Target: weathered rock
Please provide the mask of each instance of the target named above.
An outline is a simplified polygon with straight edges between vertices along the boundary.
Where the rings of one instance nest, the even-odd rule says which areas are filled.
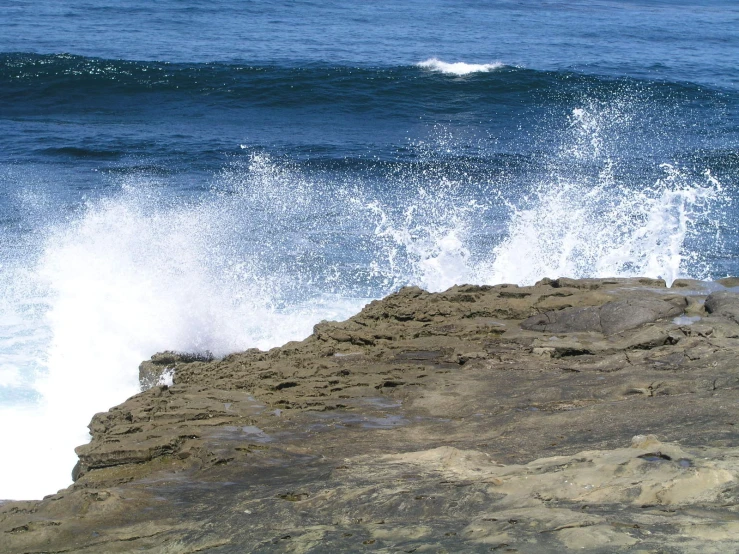
[[[212,354],[208,353],[201,354],[195,353],[180,353],[169,351],[154,354],[151,359],[143,362],[139,365],[139,382],[141,386],[141,391],[146,390],[158,384],[164,373],[168,370],[175,370],[178,365],[196,362],[208,362],[213,360]]]
[[[739,287],[739,277],[725,277],[727,278],[718,279],[717,282],[721,285],[728,288],[732,288]]]
[[[554,333],[597,332],[610,335],[638,327],[642,325],[662,319],[677,316],[683,313],[688,304],[687,298],[670,296],[664,299],[647,297],[638,298],[629,298],[608,302],[598,307],[572,308],[546,312],[526,319],[520,324],[523,329]]]
[[[705,304],[705,308],[708,313],[729,318],[738,323],[739,323],[739,293],[724,291],[711,293],[706,299]]]
[[[0,553],[72,552],[487,552],[491,551],[554,552],[576,549],[591,552],[731,552],[739,550],[739,431],[739,325],[734,317],[735,293],[712,293],[699,281],[676,282],[669,290],[660,279],[544,279],[532,287],[463,285],[435,295],[410,286],[371,304],[346,322],[321,322],[307,339],[265,352],[254,349],[212,361],[165,352],[142,364],[146,384],[156,383],[164,370],[174,369],[172,386],[155,385],[91,420],[92,442],[79,447],[74,485],[39,502],[0,502]]]

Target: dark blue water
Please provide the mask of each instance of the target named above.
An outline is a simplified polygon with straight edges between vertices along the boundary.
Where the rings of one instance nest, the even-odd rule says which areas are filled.
[[[100,58],[194,63],[224,62],[301,67],[311,63],[345,66],[405,66],[430,57],[477,62],[501,61],[542,70],[568,69],[606,74],[693,81],[725,86],[736,84],[737,26],[739,18],[735,1],[582,1],[476,2],[450,1],[361,2],[255,1],[116,1],[60,1],[49,3],[4,0],[2,4],[2,51],[53,53],[65,52]]]
[[[307,335],[315,321],[347,317],[365,302],[410,283],[438,291],[459,282],[532,282],[542,277],[636,275],[712,278],[739,273],[739,198],[739,6],[733,1],[476,2],[142,1],[0,1],[0,416],[27,420],[22,436],[0,427],[0,440],[30,448],[25,437],[45,435],[54,453],[2,461],[0,497],[41,496],[65,484],[89,417],[136,392],[137,362],[158,350],[212,351],[217,354],[255,346],[264,348]]]

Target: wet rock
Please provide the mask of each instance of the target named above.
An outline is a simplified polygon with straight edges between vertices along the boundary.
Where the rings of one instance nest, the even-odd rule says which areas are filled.
[[[209,362],[213,360],[212,354],[208,352],[202,354],[196,353],[179,353],[171,351],[158,353],[153,355],[150,360],[142,362],[139,366],[139,381],[142,392],[157,385],[160,381],[163,374],[169,370],[175,370],[178,365],[187,364],[197,362]]]
[[[724,291],[711,293],[705,300],[705,308],[708,313],[713,315],[726,317],[739,324],[739,293]]]
[[[636,328],[642,325],[662,319],[676,317],[683,313],[688,304],[687,300],[683,297],[671,297],[664,300],[652,298],[629,298],[608,303],[600,308],[600,320],[603,333],[609,335]]]
[[[739,277],[725,277],[727,278],[718,279],[717,282],[723,286],[729,288],[739,287]]]
[[[694,279],[676,279],[671,283],[671,288],[676,289],[692,289],[699,290],[704,288],[705,283],[702,281]]]
[[[539,315],[528,318],[520,324],[523,329],[553,333],[596,332],[611,335],[662,319],[682,315],[689,302],[683,297],[671,297],[667,299],[651,298],[630,298],[608,302],[599,307],[571,308],[555,311],[549,311]]]

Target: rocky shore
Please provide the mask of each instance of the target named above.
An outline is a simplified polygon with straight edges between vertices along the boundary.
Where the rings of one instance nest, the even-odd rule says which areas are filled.
[[[144,392],[91,419],[92,442],[79,448],[74,485],[42,500],[0,504],[0,553],[121,552],[192,553],[295,552],[561,552],[572,549],[594,552],[735,552],[739,544],[739,278],[707,283],[680,279],[668,289],[663,281],[648,279],[567,279],[543,280],[534,286],[459,286],[434,295],[412,287],[370,304],[346,322],[321,322],[307,339],[265,352],[252,350],[217,359],[171,353],[159,353],[139,367]]]

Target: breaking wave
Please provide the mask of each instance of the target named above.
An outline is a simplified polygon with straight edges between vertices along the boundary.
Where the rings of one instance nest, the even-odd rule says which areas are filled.
[[[471,64],[463,62],[455,62],[451,63],[442,61],[437,58],[430,58],[417,64],[418,67],[447,74],[460,76],[467,75],[474,73],[483,73],[493,71],[505,67],[505,64],[498,62],[486,64]]]
[[[653,169],[654,177],[622,168],[615,137],[629,134],[630,117],[623,106],[583,102],[554,133],[562,144],[531,173],[485,169],[484,159],[469,160],[451,137],[440,130],[435,140],[412,145],[418,158],[412,163],[337,175],[308,172],[289,160],[246,150],[215,175],[209,191],[184,199],[143,178],[122,180],[117,193],[88,202],[77,215],[51,223],[30,258],[8,262],[4,268],[3,362],[0,366],[0,390],[17,389],[24,400],[0,409],[3,420],[23,417],[24,426],[2,426],[0,439],[9,454],[0,459],[0,497],[34,498],[69,484],[75,446],[88,440],[85,427],[92,415],[122,401],[139,390],[136,366],[154,352],[167,349],[220,355],[251,347],[267,348],[308,335],[316,321],[347,318],[370,299],[380,297],[406,284],[437,291],[465,282],[530,284],[543,277],[633,276],[707,278],[715,271],[705,254],[721,247],[721,227],[730,195],[708,168],[690,169],[674,160],[660,161]]]
[[[532,202],[525,207],[512,209],[513,217],[506,237],[493,251],[492,264],[485,280],[492,283],[504,282],[532,284],[543,276],[600,277],[621,277],[644,276],[663,279],[669,284],[681,277],[708,278],[711,272],[699,252],[686,251],[685,243],[711,209],[712,203],[720,200],[723,191],[720,183],[706,170],[703,183],[687,175],[685,171],[668,164],[663,164],[664,176],[653,185],[636,191],[618,184],[602,183],[594,189],[577,181],[561,180],[555,191],[544,185],[534,191]]]
[[[662,162],[652,169],[656,176],[652,182],[645,174],[623,174],[618,141],[629,136],[635,116],[633,112],[634,99],[608,103],[591,101],[572,111],[563,142],[548,166],[547,176],[536,180],[526,194],[510,202],[510,213],[506,236],[492,251],[491,263],[484,277],[485,281],[532,284],[543,276],[596,277],[622,277],[645,276],[664,279],[669,286],[677,278],[709,279],[714,271],[709,260],[711,253],[721,249],[723,243],[721,234],[732,198],[707,166],[698,171],[675,162]]]

